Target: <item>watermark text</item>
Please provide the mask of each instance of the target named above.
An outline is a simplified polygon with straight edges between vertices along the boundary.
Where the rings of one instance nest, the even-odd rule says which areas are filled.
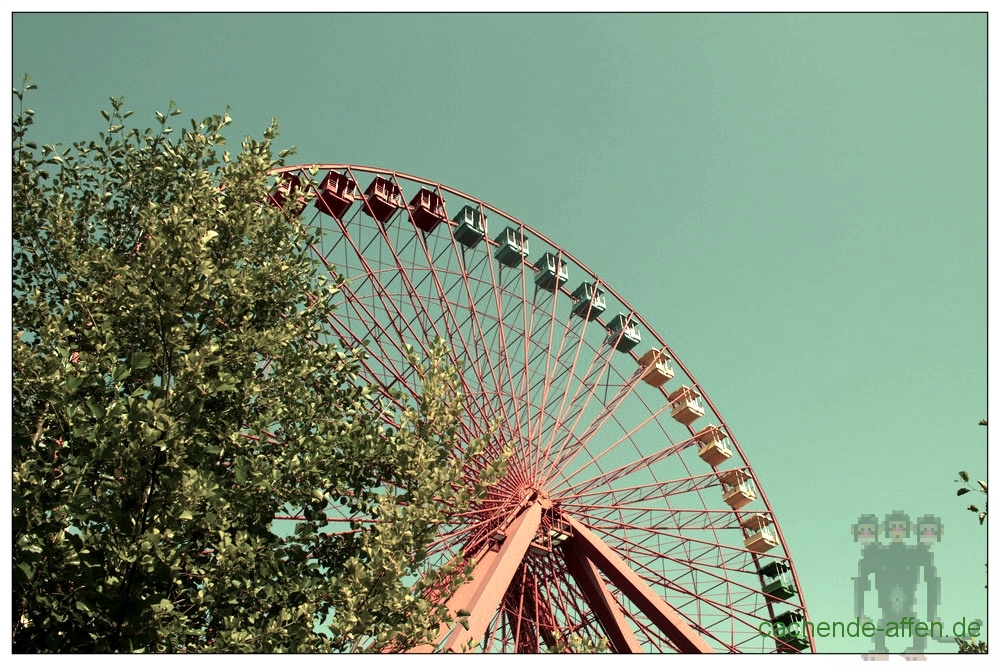
[[[940,621],[924,622],[912,617],[907,617],[897,622],[888,622],[882,627],[867,619],[857,619],[847,622],[837,621],[829,622],[825,621],[813,622],[803,620],[786,624],[778,622],[762,622],[758,628],[761,635],[779,637],[810,636],[839,638],[846,637],[873,637],[877,633],[881,633],[888,637],[925,637],[940,638],[944,637],[944,624]],[[978,637],[983,624],[976,620],[968,621],[964,618],[952,624],[952,637]]]

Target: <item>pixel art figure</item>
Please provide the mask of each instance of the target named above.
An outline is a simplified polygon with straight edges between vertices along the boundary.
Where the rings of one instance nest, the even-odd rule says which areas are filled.
[[[871,589],[870,577],[874,577],[879,606],[882,612],[873,639],[873,654],[887,654],[885,628],[890,622],[900,624],[904,619],[913,617],[921,570],[927,586],[927,622],[936,621],[940,594],[940,583],[929,546],[940,540],[942,530],[940,520],[927,514],[917,522],[918,545],[909,545],[905,542],[911,537],[912,525],[909,517],[903,511],[895,511],[885,517],[884,532],[889,544],[881,545],[877,543],[877,525],[874,533],[875,539],[871,539],[870,515],[862,516],[852,529],[856,541],[863,542],[862,536],[872,541],[864,546],[855,585],[855,617],[864,618],[864,593]],[[924,653],[927,638],[914,632],[912,645],[903,653],[918,654]]]
[[[940,542],[943,532],[943,525],[938,517],[927,514],[916,521],[916,527],[917,541],[919,545],[929,548],[935,543]]]
[[[865,514],[860,517],[855,525],[852,525],[851,532],[855,541],[863,545],[863,550],[867,550],[870,545],[878,546],[878,537],[880,530],[879,521],[874,514]]]

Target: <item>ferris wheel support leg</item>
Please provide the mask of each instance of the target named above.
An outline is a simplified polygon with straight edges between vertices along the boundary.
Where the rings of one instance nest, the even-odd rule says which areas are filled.
[[[594,564],[577,549],[571,546],[569,547],[562,546],[561,550],[569,571],[583,592],[589,604],[594,611],[615,653],[641,653],[642,649],[634,634],[628,626],[623,613],[613,595],[598,574]]]
[[[572,530],[572,535],[562,546],[564,550],[577,549],[581,555],[593,562],[625,596],[629,598],[676,646],[682,653],[710,653],[714,651],[690,625],[658,595],[605,544],[594,533],[572,518],[564,515]]]
[[[542,507],[535,501],[506,531],[506,537],[498,553],[493,557],[484,557],[478,564],[471,580],[456,591],[454,598],[468,598],[468,630],[456,623],[441,644],[442,651],[450,651],[459,648],[471,639],[477,640],[482,638],[489,624],[496,614],[505,595],[541,523]],[[449,609],[458,610],[449,603]]]

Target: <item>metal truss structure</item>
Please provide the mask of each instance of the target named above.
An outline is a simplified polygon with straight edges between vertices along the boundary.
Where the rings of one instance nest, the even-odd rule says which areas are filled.
[[[511,450],[508,469],[483,502],[440,529],[426,562],[435,567],[459,555],[473,568],[472,578],[446,601],[451,611],[468,610],[467,626],[442,627],[437,649],[458,650],[471,643],[488,652],[532,652],[570,648],[569,636],[605,641],[613,652],[795,652],[813,649],[809,639],[765,637],[759,627],[806,616],[801,589],[785,540],[755,471],[704,389],[658,333],[618,292],[563,248],[501,209],[442,184],[389,170],[342,164],[290,166],[277,170],[270,203],[288,206],[324,234],[313,248],[325,266],[348,279],[333,303],[328,333],[332,341],[369,345],[361,380],[373,384],[392,402],[394,390],[416,398],[420,384],[407,360],[407,342],[425,354],[432,339],[443,337],[460,369],[466,410],[458,434],[462,446],[499,422],[486,456]],[[346,530],[349,516],[333,514],[328,520]],[[466,470],[470,485],[478,472],[473,465]]]

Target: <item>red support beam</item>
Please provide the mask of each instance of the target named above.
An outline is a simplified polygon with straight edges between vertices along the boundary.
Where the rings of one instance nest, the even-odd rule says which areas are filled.
[[[591,608],[595,613],[615,653],[641,653],[642,649],[634,634],[629,627],[616,599],[600,577],[593,563],[578,550],[571,539],[560,548],[569,571],[580,588]]]
[[[695,630],[636,574],[625,563],[619,556],[592,532],[577,521],[564,514],[564,518],[572,528],[572,535],[562,546],[565,551],[576,550],[583,556],[595,564],[621,592],[633,602],[675,645],[682,653],[710,653],[714,651]]]
[[[472,574],[472,578],[461,586],[447,601],[446,606],[453,615],[463,609],[468,609],[471,605],[471,601],[480,586],[485,582],[484,577],[494,568],[499,554],[496,550],[487,548],[476,564]]]
[[[506,537],[498,553],[479,562],[471,580],[460,588],[452,599],[468,599],[468,605],[463,606],[469,613],[467,630],[456,622],[440,647],[445,651],[452,651],[471,640],[478,640],[482,638],[490,622],[494,617],[540,525],[542,508],[538,502],[533,502],[528,508],[506,531]],[[448,607],[454,611],[460,610],[450,601]]]

